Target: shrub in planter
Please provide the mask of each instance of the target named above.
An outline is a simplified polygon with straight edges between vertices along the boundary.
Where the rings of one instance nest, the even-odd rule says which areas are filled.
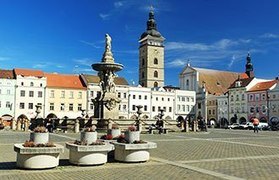
[[[80,141],[82,141],[84,143],[89,144],[93,144],[91,143],[96,142],[97,138],[97,135],[96,126],[93,125],[93,126],[85,128],[84,131],[81,132],[80,137]]]
[[[129,126],[127,131],[125,131],[125,140],[129,143],[133,143],[135,141],[139,141],[140,139],[140,131],[137,131],[137,128],[133,125],[131,126]]]

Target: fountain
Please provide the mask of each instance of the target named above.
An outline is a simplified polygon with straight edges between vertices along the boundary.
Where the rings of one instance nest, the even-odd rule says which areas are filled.
[[[92,68],[97,71],[98,71],[98,75],[100,79],[99,85],[101,89],[101,91],[98,95],[93,101],[95,105],[95,109],[94,116],[99,119],[97,124],[99,128],[102,128],[106,126],[105,120],[110,119],[118,119],[119,117],[119,112],[117,104],[121,103],[119,98],[118,98],[116,93],[114,79],[116,76],[115,72],[122,70],[123,66],[122,64],[115,63],[111,49],[111,44],[112,40],[110,36],[106,33],[106,40],[105,51],[102,58],[102,61],[99,63],[92,64]]]

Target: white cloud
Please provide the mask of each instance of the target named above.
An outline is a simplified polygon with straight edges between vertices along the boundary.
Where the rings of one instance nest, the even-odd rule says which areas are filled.
[[[75,66],[78,66],[80,65],[85,66],[91,66],[92,62],[93,61],[88,58],[83,58],[81,59],[75,59],[72,61],[76,63],[79,64]]]
[[[111,14],[106,14],[100,13],[99,16],[104,20],[105,20],[109,19],[110,15]]]
[[[123,6],[124,4],[123,3],[125,2],[121,1],[117,1],[119,2],[115,2],[114,5],[115,8],[119,8]]]
[[[94,43],[82,40],[79,41],[82,43],[88,45],[94,48],[98,48],[97,49],[102,47],[98,46]],[[103,43],[103,42],[102,41],[102,43]]]
[[[9,57],[0,57],[0,61],[6,61],[10,59]]]
[[[272,39],[276,39],[279,38],[279,34],[266,33],[260,36],[262,38]]]

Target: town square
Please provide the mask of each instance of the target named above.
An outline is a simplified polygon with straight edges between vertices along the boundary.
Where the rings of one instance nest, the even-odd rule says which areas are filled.
[[[279,179],[278,153],[279,107],[279,93],[278,58],[279,36],[274,18],[277,2],[270,0],[270,3],[256,2],[250,7],[247,2],[240,2],[205,1],[201,0],[190,2],[167,1],[121,1],[97,2],[84,0],[80,2],[73,0],[55,3],[51,0],[39,2],[33,0],[12,2],[3,0],[0,10],[3,16],[4,29],[0,30],[4,41],[0,43],[0,171],[1,179],[135,179]],[[246,19],[251,19],[248,24],[243,24]],[[199,6],[201,13],[194,11]],[[252,10],[259,10],[260,14]]]

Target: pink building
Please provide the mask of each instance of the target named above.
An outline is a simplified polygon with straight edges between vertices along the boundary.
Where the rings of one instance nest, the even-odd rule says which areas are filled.
[[[247,91],[247,98],[248,112],[247,116],[249,121],[250,121],[255,117],[259,119],[261,123],[262,122],[268,122],[269,116],[269,110],[268,103],[269,105],[268,99],[269,101],[267,90],[269,90],[273,89],[276,85],[277,81],[276,80],[272,80],[272,81],[259,82]]]

